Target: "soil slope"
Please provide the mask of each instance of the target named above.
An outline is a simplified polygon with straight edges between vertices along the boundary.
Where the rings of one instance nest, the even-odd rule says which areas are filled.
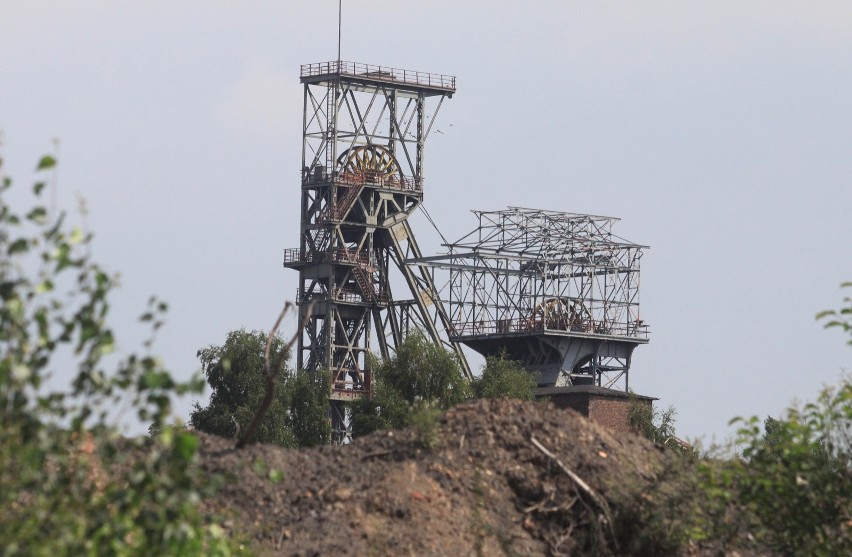
[[[234,451],[232,441],[202,434],[201,465],[203,471],[225,478],[217,496],[205,502],[210,513],[224,518],[225,527],[247,538],[259,555],[614,555],[714,554],[721,550],[736,554],[731,548],[703,546],[677,535],[681,515],[698,503],[692,497],[692,482],[679,458],[632,434],[615,435],[569,410],[560,410],[547,403],[483,400],[457,406],[446,413],[434,429],[427,427],[368,435],[347,446],[300,450],[258,445]],[[554,455],[549,457],[533,443],[533,438]]]

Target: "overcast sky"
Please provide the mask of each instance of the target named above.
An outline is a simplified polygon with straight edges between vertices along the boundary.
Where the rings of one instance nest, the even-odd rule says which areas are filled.
[[[635,351],[630,386],[678,409],[678,429],[686,437],[723,440],[733,416],[777,414],[793,400],[808,400],[852,365],[841,333],[823,330],[813,315],[841,304],[840,282],[852,279],[852,11],[851,2],[566,2],[344,1],[343,59],[458,76],[458,93],[444,105],[427,147],[425,204],[445,236],[453,240],[476,226],[469,209],[497,210],[510,205],[621,217],[616,234],[651,248],[642,261],[642,317],[652,327],[651,343]],[[296,293],[297,273],[282,268],[282,248],[298,246],[301,99],[298,64],[336,59],[337,0],[284,1],[0,1],[0,125],[5,172],[29,185],[36,160],[60,138],[59,206],[73,210],[78,194],[88,201],[95,257],[123,276],[113,315],[122,351],[135,350],[144,332],[133,322],[153,292],[170,302],[172,311],[157,346],[168,367],[186,377],[198,368],[195,352],[237,328],[269,329],[284,301]],[[412,222],[424,253],[437,253],[440,240],[421,215]]]

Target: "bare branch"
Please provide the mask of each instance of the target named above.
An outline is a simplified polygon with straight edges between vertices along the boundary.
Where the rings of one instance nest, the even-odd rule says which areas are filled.
[[[276,374],[280,360],[287,351],[296,343],[312,313],[313,307],[313,301],[308,306],[304,316],[292,338],[288,341],[277,356],[275,365],[270,365],[272,344],[279,328],[284,318],[291,309],[296,308],[292,302],[287,301],[273,327],[268,335],[264,353],[264,367],[266,379],[266,391],[259,407],[252,421],[246,431],[238,440],[236,445],[237,449],[243,448],[255,434],[270,406],[274,397]]]
[[[614,544],[615,542],[615,535],[613,529],[613,523],[610,509],[605,499],[592,489],[586,482],[570,469],[550,451],[546,448],[537,440],[533,436],[529,439],[533,445],[544,454],[556,463],[556,464],[575,484],[591,501],[603,514],[607,526],[607,530]]]

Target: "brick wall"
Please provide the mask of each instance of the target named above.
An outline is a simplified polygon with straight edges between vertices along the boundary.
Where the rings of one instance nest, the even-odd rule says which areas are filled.
[[[560,408],[569,408],[597,423],[614,431],[630,431],[630,409],[632,401],[626,393],[608,390],[597,387],[564,387],[560,388],[542,388],[537,396],[548,397],[553,404]],[[651,411],[654,398],[639,396],[633,399],[638,403],[647,406]]]
[[[630,422],[630,410],[631,400],[624,398],[600,397],[592,395],[589,401],[589,410],[587,415],[591,421],[598,423],[615,431],[631,431]],[[640,400],[636,401],[641,404],[647,404],[650,408],[651,400]]]

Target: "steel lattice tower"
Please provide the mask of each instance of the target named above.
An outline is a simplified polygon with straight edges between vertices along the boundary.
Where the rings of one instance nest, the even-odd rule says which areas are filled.
[[[331,375],[330,409],[335,443],[344,442],[347,436],[345,402],[369,394],[371,386],[371,350],[387,359],[410,330],[420,328],[433,342],[440,342],[457,354],[467,377],[471,373],[458,343],[449,341],[445,332],[451,324],[435,288],[429,268],[412,262],[422,257],[407,217],[423,202],[423,164],[425,143],[442,103],[455,92],[455,77],[347,62],[335,61],[301,66],[301,77],[304,90],[300,248],[285,250],[284,266],[299,270],[298,302],[305,325],[298,342],[297,368]],[[407,284],[404,297],[396,297],[391,285]]]
[[[611,232],[617,218],[514,207],[498,211],[473,211],[479,222],[477,228],[456,242],[447,244],[448,254],[421,258],[416,262],[450,270],[450,289],[448,303],[452,320],[451,339],[465,344],[486,356],[505,355],[524,364],[537,378],[539,386],[593,385],[629,389],[628,376],[633,349],[649,342],[649,331],[639,312],[640,260],[645,247],[625,240]]]

